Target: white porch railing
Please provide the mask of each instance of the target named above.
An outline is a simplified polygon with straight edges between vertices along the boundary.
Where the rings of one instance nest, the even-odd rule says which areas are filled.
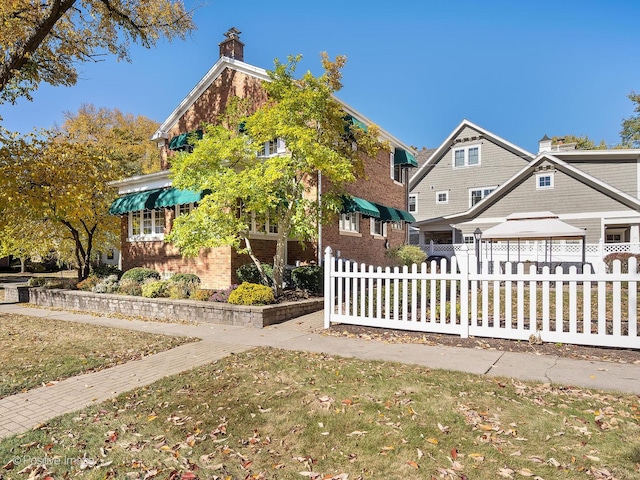
[[[541,240],[524,243],[512,242],[481,242],[480,255],[484,262],[496,260],[503,262],[509,261],[514,263],[521,262],[582,262],[582,245],[578,243],[554,243]],[[585,244],[585,262],[591,264],[596,272],[605,272],[604,257],[611,253],[640,253],[640,243],[607,243],[601,242],[597,244]],[[420,248],[429,256],[440,256],[451,258],[463,249],[475,253],[475,244],[436,244],[431,242],[427,244],[419,244]]]
[[[393,269],[360,265],[332,257],[331,248],[325,250],[325,329],[333,323],[354,324],[375,327],[472,336],[528,340],[639,349],[638,324],[638,283],[637,262],[635,258],[629,258],[628,273],[622,273],[622,263],[616,259],[611,273],[579,272],[574,265],[565,274],[559,266],[553,273],[547,265],[539,272],[533,264],[527,270],[522,262],[514,268],[510,263],[483,262],[481,272],[477,272],[477,258],[462,248],[450,262],[450,270],[446,270],[447,262],[425,264]]]

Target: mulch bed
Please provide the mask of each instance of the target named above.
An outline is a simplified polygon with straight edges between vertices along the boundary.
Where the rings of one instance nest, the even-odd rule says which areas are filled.
[[[388,343],[411,343],[460,347],[515,352],[550,355],[583,360],[602,361],[635,364],[640,365],[640,350],[625,349],[605,347],[596,347],[566,344],[546,343],[537,344],[526,341],[518,341],[502,339],[473,337],[467,338],[462,338],[452,335],[415,332],[351,325],[333,325],[330,329],[323,331],[327,335],[357,338]]]

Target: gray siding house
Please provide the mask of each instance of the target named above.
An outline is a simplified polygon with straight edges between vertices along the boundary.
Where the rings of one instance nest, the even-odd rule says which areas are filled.
[[[423,246],[449,244],[474,243],[474,230],[484,231],[503,222],[512,214],[544,211],[553,213],[563,222],[585,230],[587,243],[628,243],[640,245],[640,150],[577,150],[571,145],[553,146],[546,135],[540,142],[539,153],[533,154],[478,126],[467,120],[463,121],[422,165],[410,179],[410,206],[417,221],[413,224],[416,242]]]

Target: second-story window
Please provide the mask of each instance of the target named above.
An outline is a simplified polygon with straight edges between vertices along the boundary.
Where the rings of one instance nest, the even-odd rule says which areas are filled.
[[[441,204],[443,204],[448,203],[449,199],[449,192],[447,191],[438,191],[440,192],[436,192],[436,203]]]
[[[274,139],[265,143],[261,150],[257,153],[259,157],[267,157],[276,155],[284,150],[284,142],[279,139]]]
[[[408,200],[408,208],[409,212],[413,212],[411,213],[417,212],[417,194],[410,194]]]
[[[452,153],[453,157],[452,163],[454,168],[456,168],[479,165],[481,160],[480,155],[480,145],[474,145],[472,146],[454,148]]]
[[[491,193],[496,187],[494,186],[492,187],[475,188],[470,190],[470,207],[475,205]]]
[[[540,190],[541,189],[553,189],[554,185],[554,178],[553,173],[545,173],[541,174],[536,174],[536,188]]]

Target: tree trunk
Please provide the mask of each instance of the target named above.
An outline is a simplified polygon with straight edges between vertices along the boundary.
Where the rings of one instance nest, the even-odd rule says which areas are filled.
[[[20,273],[26,273],[26,257],[20,257],[20,264],[21,268]]]
[[[284,284],[284,274],[286,266],[285,264],[286,260],[286,247],[287,237],[279,231],[276,246],[276,250],[274,258],[273,272],[274,286],[274,293],[276,297],[282,295]]]
[[[248,236],[244,236],[245,247],[248,254],[256,266],[260,275],[262,281],[264,285],[270,285],[270,280],[266,274],[259,259],[255,256],[251,247],[251,244]]]

